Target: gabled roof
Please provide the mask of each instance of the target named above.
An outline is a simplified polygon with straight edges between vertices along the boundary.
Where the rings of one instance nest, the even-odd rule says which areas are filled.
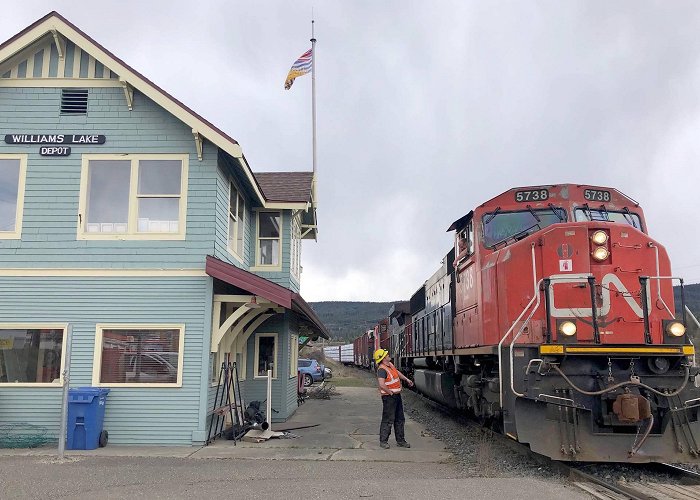
[[[8,60],[48,36],[54,37],[55,33],[68,39],[83,51],[117,75],[121,81],[133,87],[158,104],[186,124],[192,127],[193,133],[199,134],[227,153],[238,160],[256,195],[261,203],[265,204],[264,195],[242,153],[240,145],[232,138],[149,80],[106,49],[54,10],[5,42],[0,47],[0,63]]]
[[[306,301],[299,294],[270,281],[211,256],[207,256],[205,270],[208,275],[264,298],[278,305],[295,312],[299,317],[300,322],[311,329],[315,333],[314,337],[330,338],[330,334],[326,327]]]
[[[312,201],[312,184],[314,175],[313,172],[259,172],[254,174],[257,181],[262,190],[265,197],[268,201],[285,202],[300,202],[307,203]]]

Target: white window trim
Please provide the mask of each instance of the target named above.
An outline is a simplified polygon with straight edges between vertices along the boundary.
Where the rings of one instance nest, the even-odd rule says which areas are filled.
[[[241,231],[245,231],[245,225],[246,213],[245,206],[246,204],[240,188],[233,180],[229,180],[228,210],[226,223],[227,233],[227,251],[242,264],[245,252],[245,232],[243,238],[243,246],[241,254],[238,253],[236,248],[232,248],[231,245],[230,225],[229,223],[231,215],[231,190],[233,186],[237,191],[237,200],[239,199],[243,201],[243,220],[237,220],[236,227],[235,241],[237,244],[237,239]],[[236,210],[236,216],[238,219],[238,213]]]
[[[136,324],[120,323],[97,323],[96,327],[92,379],[92,385],[99,387],[130,388],[182,388],[184,350],[185,324],[167,324],[155,323],[151,324],[141,323]],[[177,381],[173,383],[100,383],[102,352],[103,330],[106,329],[158,330],[176,329],[180,330],[178,352],[178,368]]]
[[[0,154],[0,159],[19,160],[20,162],[16,209],[15,227],[14,231],[0,231],[0,239],[20,239],[22,231],[23,212],[26,176],[27,161],[28,155],[26,154]]]
[[[298,377],[298,354],[299,350],[298,341],[298,335],[292,334],[290,337],[290,362],[289,377],[290,379]]]
[[[80,192],[77,233],[77,240],[184,240],[186,233],[187,195],[189,160],[189,154],[125,154],[121,155],[107,154],[82,154],[82,161]],[[138,170],[136,166],[140,160],[178,160],[182,161],[180,200],[178,227],[178,233],[146,233],[137,231],[138,205]],[[104,234],[87,232],[85,228],[87,221],[86,213],[87,209],[88,173],[90,160],[130,160],[131,168],[127,232]]]
[[[255,260],[254,265],[249,269],[252,271],[282,271],[282,261],[284,253],[283,248],[284,218],[284,212],[281,210],[257,209],[256,212],[256,227],[255,236],[256,240],[255,247]],[[278,259],[279,265],[266,265],[260,264],[260,221],[259,217],[261,213],[278,213],[280,217],[279,251]],[[275,239],[273,238],[262,238],[265,239]]]
[[[255,337],[255,345],[254,362],[253,371],[254,379],[267,379],[266,375],[262,376],[258,375],[259,361],[259,344],[260,338],[270,337],[274,338],[274,343],[275,347],[274,352],[274,360],[273,379],[276,381],[279,370],[279,350],[278,333],[257,333]]]
[[[23,382],[19,383],[7,382],[0,383],[0,388],[19,387],[17,388],[36,387],[63,387],[64,383],[63,374],[65,366],[65,361],[67,342],[67,336],[68,324],[40,323],[1,323],[0,329],[59,329],[63,330],[63,337],[62,342],[60,370],[59,382],[39,383],[31,383]]]

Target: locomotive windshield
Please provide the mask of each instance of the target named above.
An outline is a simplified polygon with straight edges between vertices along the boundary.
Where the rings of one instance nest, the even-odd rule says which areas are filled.
[[[575,221],[599,221],[619,223],[625,223],[641,230],[641,222],[639,216],[626,210],[624,211],[609,211],[602,207],[595,209],[591,209],[585,206],[584,207],[575,209],[574,213]]]
[[[531,209],[522,211],[506,212],[497,211],[483,215],[483,229],[484,245],[488,248],[493,248],[510,240],[516,241],[553,224],[566,221],[566,212],[563,208],[550,207],[552,208],[535,210]]]

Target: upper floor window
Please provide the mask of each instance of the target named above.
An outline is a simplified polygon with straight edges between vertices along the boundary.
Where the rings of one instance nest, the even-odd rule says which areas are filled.
[[[184,239],[185,229],[188,155],[83,155],[83,164],[79,236],[85,239]]]
[[[272,212],[268,211],[258,211],[257,258],[257,265],[279,267],[281,264],[281,223],[282,219],[281,212],[277,211]]]
[[[232,182],[230,185],[229,208],[228,243],[228,248],[239,256],[243,258],[244,245],[245,223],[245,206],[243,197],[237,187]]]
[[[26,155],[18,155],[0,154],[0,239],[19,239],[21,235],[22,214],[23,210],[24,187],[26,170]]]

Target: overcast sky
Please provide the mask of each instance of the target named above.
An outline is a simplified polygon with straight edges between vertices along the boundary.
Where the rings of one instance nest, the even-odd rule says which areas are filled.
[[[700,282],[700,2],[589,1],[337,1],[315,1],[317,65],[319,241],[304,241],[302,291],[307,300],[395,300],[408,298],[436,269],[453,242],[449,224],[486,200],[514,186],[571,182],[615,187],[640,202],[645,209],[650,234],[669,249],[674,273],[685,276],[690,283]],[[300,77],[288,92],[283,85],[289,67],[309,46],[312,1],[105,1],[25,1],[8,4],[0,17],[0,37],[3,41],[54,9],[122,59],[239,141],[253,171],[311,170],[311,76]]]

